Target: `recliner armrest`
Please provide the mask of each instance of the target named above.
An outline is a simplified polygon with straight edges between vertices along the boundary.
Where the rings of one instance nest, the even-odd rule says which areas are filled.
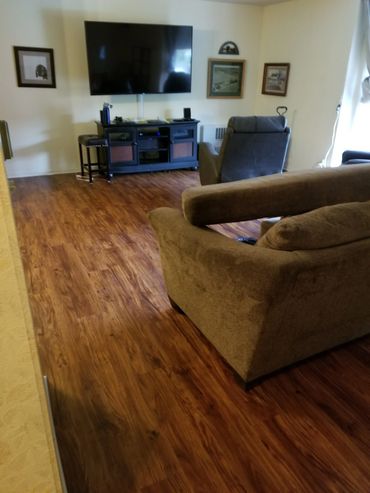
[[[370,152],[351,150],[347,150],[343,152],[342,157],[342,164],[356,164],[361,163],[370,162]]]
[[[203,184],[214,184],[219,182],[220,180],[221,167],[220,156],[212,144],[207,142],[199,143],[199,166],[200,182]]]
[[[206,154],[210,157],[216,158],[220,155],[219,154],[212,143],[208,142],[203,142],[199,144],[200,146],[200,150]]]

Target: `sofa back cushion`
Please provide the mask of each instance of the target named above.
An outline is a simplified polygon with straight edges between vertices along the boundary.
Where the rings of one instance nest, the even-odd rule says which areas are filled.
[[[299,215],[284,218],[266,232],[257,242],[258,246],[287,251],[298,250],[308,250],[325,248],[348,243],[366,238],[370,238],[370,201],[365,202],[352,202],[327,206]]]
[[[214,224],[245,221],[267,217],[288,216],[304,213],[325,206],[356,201],[370,201],[370,167],[367,163],[350,166],[341,166],[334,168],[318,168],[307,171],[283,173],[226,183],[221,183],[203,186],[191,187],[183,191],[182,200],[184,216],[191,224],[199,226]]]

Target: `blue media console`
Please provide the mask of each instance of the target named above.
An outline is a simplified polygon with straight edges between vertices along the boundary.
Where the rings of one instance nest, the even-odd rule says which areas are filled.
[[[109,148],[109,172],[111,176],[115,174],[158,171],[190,168],[198,169],[198,155],[197,132],[198,120],[173,120],[169,121],[155,120],[148,120],[144,122],[122,122],[105,125],[97,121],[98,135],[107,139]]]

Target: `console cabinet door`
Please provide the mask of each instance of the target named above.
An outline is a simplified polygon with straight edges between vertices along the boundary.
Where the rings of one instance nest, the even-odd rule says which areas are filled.
[[[182,125],[175,125],[171,127],[171,162],[192,161],[197,160],[197,126],[194,124],[186,124]]]
[[[137,156],[136,133],[135,129],[119,128],[113,131],[109,131],[108,136],[109,143],[111,152],[111,163],[113,167],[115,164],[126,165],[132,165],[137,163]]]

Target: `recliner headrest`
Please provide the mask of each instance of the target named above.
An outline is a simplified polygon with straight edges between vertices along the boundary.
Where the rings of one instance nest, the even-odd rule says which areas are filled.
[[[230,128],[236,133],[250,133],[281,132],[285,131],[287,126],[287,119],[283,116],[251,116],[247,117],[230,117],[228,124],[228,128]]]

